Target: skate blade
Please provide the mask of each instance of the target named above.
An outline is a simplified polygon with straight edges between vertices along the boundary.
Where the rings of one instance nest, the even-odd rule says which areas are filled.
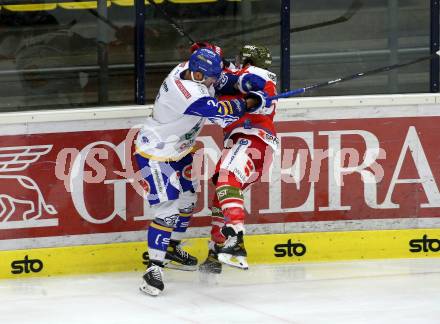
[[[197,269],[197,265],[190,266],[188,265],[184,265],[172,262],[171,260],[170,262],[164,263],[164,267],[170,269],[178,270],[183,271],[196,271]]]
[[[160,289],[150,286],[145,282],[144,282],[140,285],[139,290],[142,292],[149,295],[153,296],[157,296],[162,292]]]
[[[222,268],[220,263],[218,266],[207,266],[202,264],[202,265],[199,266],[199,272],[211,274],[219,274],[222,272]]]
[[[219,253],[218,256],[218,260],[223,263],[230,266],[245,270],[248,270],[249,267],[245,256],[235,256],[228,254],[223,253]]]

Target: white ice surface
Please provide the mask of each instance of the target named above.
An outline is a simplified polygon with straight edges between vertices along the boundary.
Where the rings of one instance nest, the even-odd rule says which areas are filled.
[[[314,323],[338,324],[371,323],[402,324],[407,323],[440,323],[440,259],[414,259],[410,260],[397,260],[302,264],[275,266],[254,265],[247,271],[228,268],[219,276],[201,279],[198,272],[165,271],[166,289],[159,297],[151,297],[138,292],[141,273],[125,273],[79,276],[71,276],[37,279],[0,280],[0,324],[30,323],[34,324],[113,323],[129,324],[134,323],[154,324],[173,323]]]

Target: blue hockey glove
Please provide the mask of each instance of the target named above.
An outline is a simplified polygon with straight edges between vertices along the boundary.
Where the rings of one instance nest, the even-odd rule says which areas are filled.
[[[244,114],[246,110],[246,104],[244,100],[240,99],[232,99],[234,100],[220,101],[218,103],[218,114],[221,115],[228,115],[239,118],[244,115]]]
[[[267,107],[267,108],[271,106],[272,100],[270,100],[268,95],[266,92],[262,91],[250,91],[247,95],[246,93],[245,99],[253,99],[257,102],[255,106],[251,107],[247,107],[247,112],[254,112],[260,109]]]
[[[249,74],[244,74],[240,76],[237,82],[237,86],[240,91],[245,94],[251,91],[262,91],[266,85],[266,81],[262,78],[259,76],[254,74],[248,73]]]

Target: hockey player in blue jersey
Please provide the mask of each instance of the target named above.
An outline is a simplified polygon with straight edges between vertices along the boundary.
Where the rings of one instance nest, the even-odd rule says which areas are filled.
[[[264,92],[251,92],[243,99],[219,101],[214,97],[215,93],[214,84],[220,77],[222,68],[220,56],[207,48],[201,48],[193,53],[188,61],[176,66],[165,79],[161,86],[154,104],[152,117],[148,118],[140,130],[136,140],[136,161],[149,189],[147,196],[154,218],[149,227],[147,236],[149,257],[149,264],[140,287],[141,291],[151,295],[158,295],[164,288],[162,267],[174,265],[187,270],[196,270],[197,259],[181,249],[180,241],[188,226],[196,201],[196,182],[191,178],[192,154],[196,139],[207,119],[224,126],[240,118],[246,111],[270,105]]]

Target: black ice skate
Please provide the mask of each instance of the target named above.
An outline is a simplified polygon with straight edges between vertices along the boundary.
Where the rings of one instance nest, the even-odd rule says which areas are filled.
[[[197,270],[197,266],[198,260],[193,256],[189,254],[181,248],[180,241],[171,240],[166,253],[165,258],[164,266],[168,268],[186,271],[193,271]]]
[[[233,228],[227,226],[222,229],[222,233],[226,236],[226,240],[223,246],[219,249],[218,254],[218,260],[221,262],[233,267],[236,267],[244,270],[248,269],[247,257],[247,253],[245,249],[242,231],[236,233]]]
[[[160,294],[164,290],[163,275],[163,271],[161,267],[155,264],[150,264],[146,272],[143,276],[143,280],[139,288],[143,292],[152,296],[156,296]]]
[[[213,249],[209,248],[208,256],[206,260],[199,266],[199,271],[207,273],[220,274],[222,270],[222,264],[218,259],[218,255],[217,251],[222,247],[220,245],[214,244],[212,248]]]

